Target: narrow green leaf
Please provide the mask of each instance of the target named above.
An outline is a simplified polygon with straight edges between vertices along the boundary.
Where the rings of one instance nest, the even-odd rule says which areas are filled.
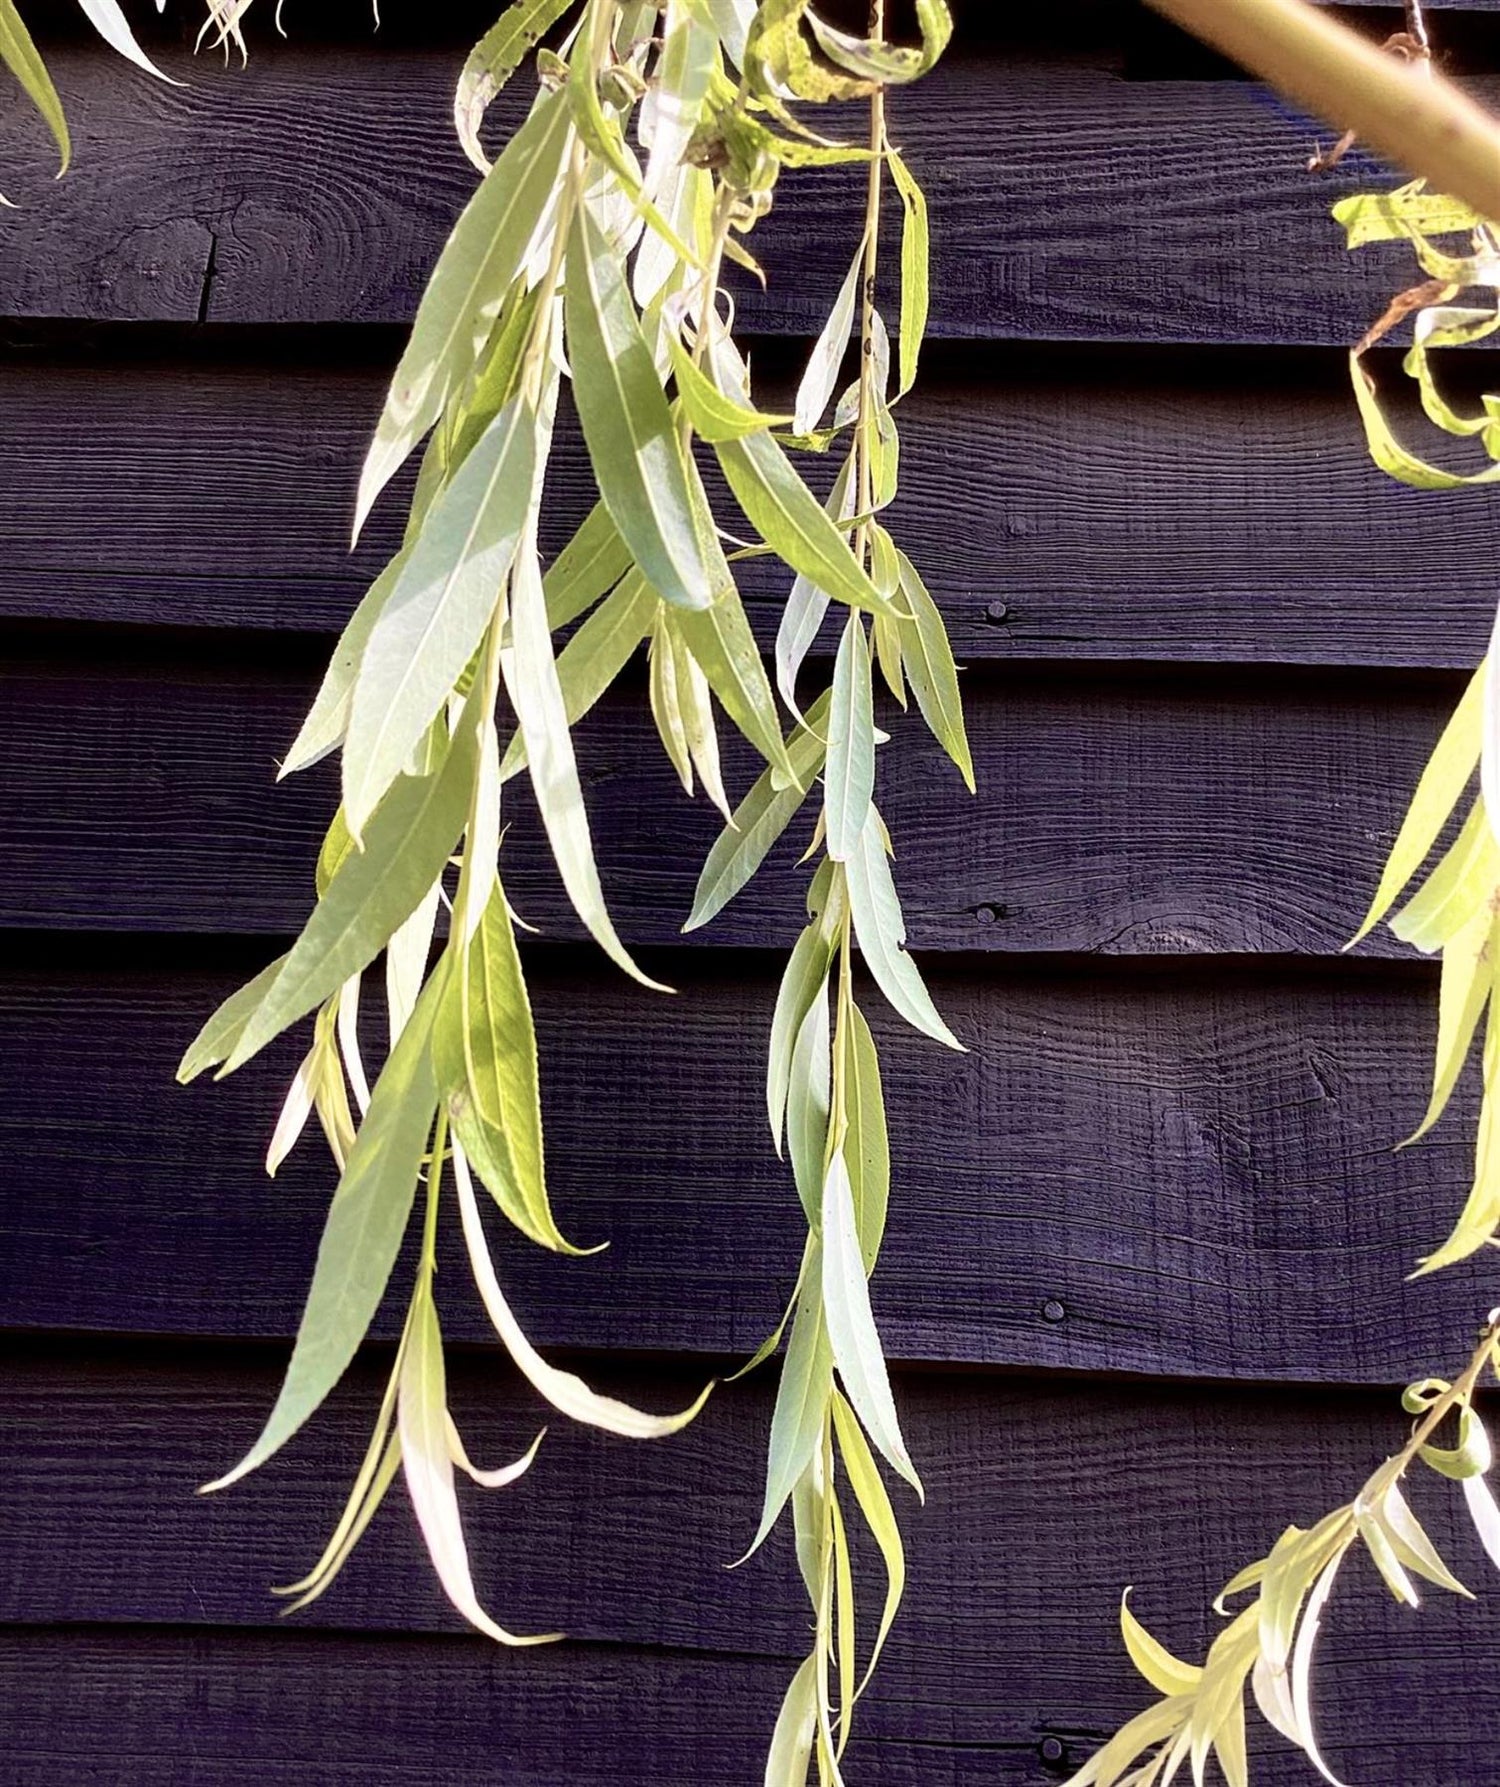
[[[798,435],[808,435],[817,429],[835,390],[852,335],[868,238],[864,237],[859,243],[833,306],[811,353],[796,395],[793,426]]]
[[[503,1213],[530,1239],[557,1252],[579,1253],[558,1231],[547,1193],[536,1040],[531,1007],[504,890],[497,879],[467,953],[467,977],[455,975],[433,1031],[435,1071],[453,1131]]]
[[[824,802],[827,827],[826,851],[834,861],[845,862],[855,853],[871,812],[875,775],[875,751],[871,665],[864,623],[857,612],[849,615],[837,656],[830,708]]]
[[[422,901],[441,874],[465,823],[477,752],[473,728],[466,714],[441,770],[429,777],[400,777],[369,823],[364,851],[351,851],[344,859],[274,981],[245,1027],[217,1077],[236,1071],[280,1033],[334,994],[350,976],[366,967]]]
[[[1129,1588],[1121,1597],[1120,1621],[1123,1640],[1131,1661],[1150,1685],[1165,1695],[1194,1693],[1202,1680],[1203,1668],[1179,1660],[1154,1638],[1135,1617],[1129,1606]]]
[[[557,672],[570,728],[591,711],[648,634],[660,601],[639,573],[632,571],[580,626],[557,658]],[[507,780],[527,765],[524,737],[519,732],[512,738],[501,767],[502,780]]]
[[[881,1552],[887,1574],[887,1591],[873,1651],[856,1694],[862,1694],[880,1659],[904,1593],[906,1570],[904,1548],[894,1510],[863,1432],[846,1399],[835,1390],[832,1400],[833,1420],[845,1469],[864,1519]]]
[[[1463,929],[1473,915],[1492,899],[1500,874],[1500,851],[1487,815],[1484,798],[1477,798],[1463,827],[1416,894],[1389,920],[1394,935],[1429,954],[1443,947]]]
[[[489,336],[502,301],[521,270],[561,171],[573,135],[568,107],[551,94],[544,94],[459,217],[428,283],[361,474],[354,531],[356,537],[377,496],[470,373]]]
[[[1500,948],[1494,913],[1486,904],[1443,946],[1438,1030],[1432,1091],[1422,1122],[1402,1146],[1409,1146],[1429,1131],[1442,1114],[1469,1053],[1476,1028],[1492,993],[1496,953]]]
[[[821,1262],[814,1258],[793,1322],[772,1419],[762,1518],[746,1558],[760,1548],[821,1443],[824,1415],[833,1389],[832,1358],[819,1292]]]
[[[783,780],[795,779],[781,730],[781,721],[761,655],[738,592],[732,585],[708,610],[673,609],[668,620],[676,636],[690,651],[730,719]]]
[[[1371,907],[1349,947],[1358,942],[1372,930],[1422,865],[1478,766],[1480,760],[1487,660],[1479,665],[1426,765],[1383,872]]]
[[[716,34],[705,8],[696,0],[677,0],[665,11],[663,47],[657,65],[649,151],[643,187],[646,196],[655,200],[682,165],[687,147],[695,133],[718,61]],[[654,5],[647,35],[659,24]]]
[[[584,204],[575,217],[568,258],[566,314],[576,402],[600,493],[619,532],[658,594],[679,608],[707,608],[732,586],[732,576],[716,539],[705,536],[694,509],[685,451],[631,298],[621,260]]]
[[[899,343],[900,369],[898,395],[905,395],[915,385],[921,346],[926,333],[930,304],[930,231],[925,194],[898,151],[888,147],[887,158],[905,210],[901,251],[901,286]]]
[[[826,982],[834,947],[825,927],[816,920],[801,933],[790,955],[780,985],[772,1025],[767,1078],[768,1115],[775,1144],[780,1153],[783,1119],[786,1111],[795,1045],[808,1011]]]
[[[415,1014],[383,1069],[332,1203],[320,1243],[313,1280],[285,1380],[264,1430],[240,1465],[206,1489],[224,1488],[263,1464],[301,1428],[340,1380],[370,1325],[390,1277],[408,1221],[438,1102],[430,1055],[431,1030],[446,978],[441,967],[430,979]]]
[[[848,1127],[843,1150],[849,1175],[858,1233],[867,1274],[874,1269],[886,1223],[890,1181],[889,1144],[878,1056],[867,1022],[857,1006],[850,1002],[843,1034],[843,1081]]]
[[[791,1058],[786,1113],[787,1150],[792,1166],[796,1188],[810,1228],[816,1230],[820,1223],[823,1167],[826,1156],[830,1101],[831,1041],[826,980],[815,994],[800,1025]]]
[[[783,427],[791,421],[790,417],[766,414],[721,392],[690,356],[675,331],[668,330],[666,339],[683,414],[701,438],[710,443],[736,440],[771,427]]]
[[[646,986],[667,991],[640,971],[620,941],[607,911],[595,860],[552,643],[534,537],[525,538],[512,575],[512,644],[502,652],[502,671],[526,746],[529,773],[552,852],[572,904],[596,941],[619,967]]]
[[[822,626],[831,598],[808,577],[800,573],[795,578],[778,627],[775,649],[776,684],[789,711],[798,716],[795,686],[798,673]],[[852,453],[841,466],[826,506],[829,514],[844,522],[853,516],[858,492],[853,478],[854,462]],[[847,530],[840,530],[842,538],[847,538]]]
[[[789,786],[778,788],[773,771],[767,768],[735,810],[730,822],[712,847],[699,879],[691,912],[683,931],[694,931],[714,917],[752,877],[806,800],[811,781],[821,767],[825,748],[816,731],[825,721],[830,696],[824,693],[807,713],[807,726],[794,729],[786,749],[794,779]]]
[[[536,413],[518,398],[499,413],[437,501],[369,633],[353,691],[343,759],[343,793],[346,821],[357,842],[367,820],[443,706],[493,619],[529,508],[537,458],[538,428]]]
[[[283,969],[288,957],[283,955],[271,963],[248,983],[227,998],[206,1022],[183,1056],[176,1075],[179,1084],[186,1085],[209,1068],[218,1065],[232,1053],[246,1025]]]
[[[19,82],[50,130],[60,154],[59,177],[67,171],[71,158],[71,145],[68,127],[61,103],[47,68],[12,0],[0,0],[0,58]]]
[[[921,1497],[923,1489],[902,1438],[884,1358],[873,1316],[848,1171],[842,1151],[837,1151],[829,1164],[822,1195],[823,1301],[832,1354],[849,1401],[876,1448]]]
[[[653,631],[649,672],[649,702],[660,741],[685,791],[690,797],[693,791],[693,765],[683,718],[677,683],[677,659],[662,621],[665,605],[658,604],[659,612]]]
[[[914,620],[901,628],[902,656],[919,708],[934,738],[957,766],[970,793],[976,791],[972,757],[966,732],[956,669],[942,616],[924,583],[906,554],[897,552],[901,591]]]
[[[387,601],[399,581],[409,556],[409,549],[403,548],[377,577],[356,608],[339,639],[311,709],[277,773],[278,781],[323,759],[343,742],[347,731],[353,692],[367,641]]]
[[[488,173],[491,164],[482,147],[478,134],[489,106],[545,32],[567,11],[573,0],[514,0],[469,54],[460,75],[454,98],[454,127],[466,156],[482,175]]]
[[[635,563],[630,549],[621,537],[602,499],[594,507],[545,575],[544,586],[549,626],[555,631],[571,623],[622,580]]]
[[[891,1005],[915,1028],[961,1053],[964,1049],[938,1014],[914,961],[905,950],[905,924],[889,867],[878,813],[873,807],[858,847],[845,865],[849,901],[857,939],[867,966]]]
[[[785,563],[835,599],[862,610],[900,617],[890,600],[881,596],[850,550],[848,542],[770,434],[755,434],[739,440],[716,443],[715,450],[730,487],[752,526]]]
[[[792,1679],[780,1708],[765,1767],[764,1787],[805,1787],[817,1730],[818,1659],[815,1653],[803,1662]],[[732,0],[719,0],[720,5],[728,5]]]

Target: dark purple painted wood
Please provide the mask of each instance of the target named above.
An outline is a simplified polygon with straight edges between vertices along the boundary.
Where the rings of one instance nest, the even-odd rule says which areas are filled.
[[[115,1779],[125,1757],[130,1781],[259,1779],[412,1780],[505,1777],[529,1782],[751,1781],[806,1627],[798,1582],[784,1541],[735,1574],[722,1568],[753,1522],[769,1386],[723,1387],[698,1425],[674,1441],[644,1447],[554,1431],[524,1485],[464,1500],[477,1577],[491,1606],[523,1628],[563,1621],[583,1641],[540,1653],[506,1654],[458,1630],[429,1574],[398,1488],[337,1585],[312,1614],[269,1632],[264,1580],[301,1572],[337,1508],[380,1380],[363,1370],[309,1435],[262,1476],[206,1504],[184,1492],[250,1435],[275,1384],[268,1362],[238,1353],[13,1354],[3,1367],[9,1465],[0,1489],[15,1578],[3,1605],[23,1625],[5,1638],[6,1755],[30,1767],[15,1779]],[[848,1778],[904,1786],[1045,1782],[1041,1745],[1053,1736],[1075,1766],[1107,1729],[1152,1698],[1125,1660],[1114,1628],[1119,1592],[1133,1580],[1135,1610],[1178,1651],[1198,1657],[1216,1625],[1206,1603],[1234,1566],[1265,1549],[1284,1519],[1306,1523],[1355,1489],[1406,1429],[1394,1396],[989,1381],[904,1377],[896,1389],[930,1493],[926,1509],[902,1506],[911,1562],[907,1606],[860,1718]],[[1352,1562],[1338,1586],[1320,1659],[1321,1735],[1343,1778],[1457,1782],[1500,1734],[1492,1696],[1472,1695],[1462,1716],[1414,1723],[1388,1706],[1438,1702],[1496,1644],[1500,1589],[1469,1531],[1456,1487],[1429,1476],[1412,1495],[1434,1538],[1481,1598],[1470,1606],[1433,1592],[1419,1614],[1396,1608],[1366,1563]],[[528,1438],[537,1415],[491,1363],[472,1358],[454,1371],[454,1404],[477,1453],[501,1456]],[[1269,1741],[1255,1778],[1292,1787],[1307,1767]],[[692,1375],[681,1372],[609,1383],[658,1399],[689,1393]],[[192,1772],[155,1772],[155,1749],[192,1758]]]
[[[867,1002],[884,1054],[897,1187],[873,1299],[887,1345],[896,1357],[1241,1378],[1397,1382],[1419,1374],[1489,1300],[1482,1265],[1407,1284],[1414,1261],[1446,1232],[1467,1191],[1474,1104],[1467,1085],[1440,1130],[1417,1149],[1391,1152],[1420,1114],[1431,1046],[1435,981],[1385,965],[1322,970],[1209,967],[1006,972],[968,960],[931,973],[935,996],[972,1052],[953,1057],[895,1025],[872,988]],[[10,1200],[0,1261],[0,1325],[181,1334],[290,1335],[300,1310],[334,1173],[313,1135],[272,1185],[258,1165],[297,1052],[290,1046],[220,1085],[174,1086],[175,1056],[234,977],[175,969],[163,952],[128,970],[11,967],[0,986],[0,1142],[26,1172],[26,1197]],[[775,1322],[801,1252],[802,1216],[766,1129],[761,1086],[776,968],[677,956],[656,963],[682,991],[671,1001],[640,992],[592,962],[552,954],[534,959],[554,1197],[566,1232],[611,1247],[590,1260],[560,1260],[496,1231],[500,1261],[519,1308],[546,1343],[745,1355]],[[445,1273],[453,1331],[468,1339],[487,1331],[456,1251]]]
[[[915,948],[1122,953],[1337,953],[1356,927],[1415,779],[1463,685],[1328,676],[1269,681],[1195,670],[1150,677],[1020,668],[966,677],[968,718],[981,791],[973,800],[915,718],[893,718],[898,741],[882,755],[879,797],[898,844],[896,871]],[[0,755],[11,769],[0,795],[9,871],[0,884],[0,925],[276,933],[299,929],[311,901],[312,862],[337,797],[329,764],[276,786],[273,766],[293,737],[317,674],[282,668],[283,644],[262,664],[243,640],[239,655],[137,651],[109,663],[96,656],[14,658],[0,677]],[[671,943],[688,915],[699,868],[722,824],[706,801],[687,802],[666,764],[632,679],[579,727],[579,751],[604,883],[624,935],[639,943]],[[811,809],[790,830],[763,872],[694,944],[786,945],[796,933],[807,874],[795,866],[813,828]],[[551,937],[581,934],[561,897],[522,779],[508,797],[507,884],[522,913]],[[743,792],[756,769],[736,739],[726,753],[730,788]],[[1407,954],[1383,932],[1370,951]]]
[[[959,660],[1105,658],[1471,666],[1484,649],[1493,597],[1477,566],[1500,554],[1500,518],[1488,491],[1432,498],[1386,479],[1367,458],[1341,355],[1127,353],[939,347],[929,354],[922,386],[903,409],[903,492],[891,522],[942,604]],[[115,331],[91,351],[15,346],[0,365],[0,525],[8,544],[0,575],[0,614],[176,626],[335,631],[398,541],[403,503],[384,503],[352,557],[346,537],[359,462],[382,399],[387,334],[341,366],[318,337],[260,339],[257,351],[197,347],[183,334],[143,350]],[[548,548],[559,546],[593,497],[577,436],[565,430],[553,463]],[[741,578],[763,641],[773,638],[788,579],[751,560]],[[773,347],[756,358],[774,393],[796,359]],[[1469,556],[1455,562],[1452,538],[1469,542]]]
[[[894,107],[894,131],[932,192],[937,249],[934,331],[960,337],[1349,344],[1411,273],[1402,249],[1346,256],[1327,209],[1341,193],[1389,176],[1359,153],[1326,180],[1312,181],[1303,169],[1314,127],[1249,82],[1123,80],[1119,52],[1062,19],[1051,43],[1009,56],[983,46],[953,59]],[[54,58],[57,83],[75,121],[76,172],[55,188],[42,151],[11,183],[24,207],[5,217],[0,308],[13,315],[139,320],[376,322],[408,319],[439,245],[474,183],[451,132],[452,51],[385,50],[376,43],[353,52],[282,44],[231,70],[168,56],[164,63],[190,83],[176,88],[133,77],[93,47],[60,47]],[[774,229],[756,244],[772,279],[768,301],[745,293],[745,320],[776,332],[813,333],[820,324],[857,238],[857,173],[791,175]],[[826,226],[830,206],[850,219],[847,232]],[[521,89],[498,110],[513,121]]]

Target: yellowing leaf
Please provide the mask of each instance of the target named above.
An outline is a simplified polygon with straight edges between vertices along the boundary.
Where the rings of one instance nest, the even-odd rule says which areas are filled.
[[[1127,1589],[1121,1600],[1120,1616],[1122,1635],[1129,1656],[1144,1678],[1161,1693],[1169,1695],[1194,1693],[1202,1682],[1203,1668],[1179,1660],[1146,1631],[1130,1610]]]
[[[0,0],[0,58],[19,82],[50,130],[60,154],[59,177],[67,171],[71,157],[71,145],[65,114],[50,75],[13,0]]]
[[[835,1391],[832,1401],[833,1422],[845,1468],[863,1516],[881,1552],[887,1574],[887,1590],[879,1626],[867,1667],[856,1691],[856,1696],[866,1688],[882,1653],[904,1593],[906,1570],[904,1548],[892,1505],[861,1427],[844,1397]]]

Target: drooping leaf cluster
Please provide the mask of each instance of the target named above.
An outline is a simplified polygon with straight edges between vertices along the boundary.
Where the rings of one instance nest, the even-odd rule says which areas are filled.
[[[614,927],[595,859],[571,732],[644,647],[651,709],[663,749],[687,792],[699,785],[725,816],[685,928],[706,924],[748,880],[798,815],[812,808],[806,928],[791,955],[771,1021],[767,1108],[810,1228],[788,1316],[752,1364],[789,1338],[772,1428],[761,1543],[789,1501],[816,1634],[776,1725],[767,1780],[837,1782],[855,1700],[884,1643],[905,1583],[901,1539],[878,1457],[916,1488],[867,1288],[883,1234],[891,1168],[877,1047],[856,993],[855,949],[895,1012],[931,1038],[957,1048],[907,951],[889,837],[877,807],[876,674],[919,713],[972,788],[956,670],[937,605],[883,523],[900,469],[895,407],[914,382],[928,305],[927,209],[918,183],[885,132],[884,92],[936,61],[951,30],[942,0],[922,0],[918,47],[837,32],[800,0],[517,0],[474,49],[456,86],[455,128],[482,179],[437,261],[380,417],[358,486],[355,533],[404,463],[422,453],[403,543],[352,615],[282,774],[340,753],[342,798],[318,862],[313,912],[292,948],[216,1012],[185,1056],[180,1077],[237,1071],[286,1030],[311,1022],[312,1038],[276,1125],[267,1162],[273,1172],[315,1114],[340,1171],[286,1380],[262,1434],[222,1487],[269,1460],[313,1415],[349,1365],[395,1275],[409,1228],[421,1230],[400,1347],[345,1512],[316,1568],[288,1591],[299,1606],[328,1588],[399,1474],[449,1599],[481,1631],[518,1643],[482,1609],[465,1554],[455,1472],[496,1487],[520,1475],[537,1451],[493,1473],[473,1469],[447,1407],[435,1262],[439,1224],[454,1205],[476,1288],[500,1339],[539,1393],[567,1416],[639,1439],[672,1433],[699,1410],[655,1418],[602,1397],[536,1355],[503,1295],[484,1213],[488,1203],[530,1242],[570,1252],[547,1193],[535,1034],[502,861],[509,784],[525,775],[570,903],[619,968],[651,987]],[[768,212],[783,168],[846,164],[862,174],[852,266],[786,416],[761,407],[733,327],[726,264],[759,272],[746,240]],[[598,501],[550,566],[539,549],[555,425],[566,388],[587,448]],[[772,685],[735,582],[735,563],[749,555],[778,559],[789,580]],[[883,1556],[887,1586],[872,1654],[857,1662],[851,1520],[857,1510]],[[900,312],[894,347],[876,299],[886,169],[901,203]],[[534,53],[535,89],[524,120],[491,162],[485,111]],[[846,144],[811,129],[802,102],[868,100],[869,137]],[[747,794],[731,799],[718,740],[726,718],[766,766]],[[831,613],[839,622],[832,684],[803,706],[798,681]],[[370,982],[383,960],[384,1064],[368,1072]],[[838,458],[831,495],[818,496],[797,462]],[[714,466],[737,510],[717,515],[703,473]]]
[[[1247,1681],[1262,1717],[1306,1754],[1324,1778],[1339,1786],[1317,1746],[1312,1710],[1312,1661],[1323,1614],[1342,1564],[1361,1545],[1398,1604],[1420,1606],[1414,1576],[1463,1597],[1470,1593],[1445,1564],[1403,1493],[1402,1483],[1418,1462],[1459,1485],[1487,1556],[1500,1568],[1500,1508],[1486,1478],[1494,1457],[1489,1435],[1473,1401],[1484,1377],[1500,1379],[1500,1310],[1491,1313],[1475,1353],[1457,1380],[1428,1379],[1407,1387],[1401,1402],[1415,1422],[1409,1443],[1374,1472],[1351,1502],[1328,1513],[1308,1529],[1289,1525],[1267,1555],[1233,1576],[1213,1605],[1228,1621],[1200,1666],[1181,1661],[1150,1635],[1131,1612],[1127,1592],[1121,1607],[1122,1636],[1131,1661],[1163,1698],[1126,1723],[1065,1787],[1167,1787],[1187,1765],[1198,1787],[1212,1758],[1230,1787],[1249,1787],[1244,1692]],[[1233,1616],[1225,1604],[1252,1590],[1255,1597]],[[1444,1424],[1452,1424],[1456,1444],[1435,1443]]]
[[[1418,1420],[1408,1445],[1376,1471],[1354,1499],[1305,1530],[1289,1526],[1267,1556],[1232,1578],[1215,1605],[1253,1588],[1258,1594],[1217,1637],[1202,1668],[1171,1657],[1122,1604],[1122,1631],[1131,1659],[1164,1698],[1125,1725],[1067,1787],[1166,1787],[1188,1763],[1197,1787],[1213,1757],[1231,1787],[1248,1787],[1243,1691],[1247,1679],[1263,1716],[1334,1782],[1317,1745],[1312,1719],[1311,1660],[1323,1610],[1344,1558],[1361,1543],[1399,1603],[1418,1605],[1413,1575],[1465,1596],[1402,1495],[1401,1482],[1417,1461],[1459,1482],[1485,1551],[1500,1568],[1500,1510],[1487,1481],[1493,1447],[1472,1399],[1486,1371],[1500,1377],[1500,1311],[1492,1311],[1474,1357],[1455,1383],[1430,1378],[1407,1388],[1402,1404]],[[1500,1240],[1500,834],[1500,626],[1424,771],[1353,947],[1387,915],[1413,881],[1420,883],[1388,921],[1399,939],[1442,959],[1433,1088],[1422,1121],[1405,1146],[1422,1138],[1442,1116],[1483,1021],[1483,1098],[1471,1191],[1449,1237],[1419,1262],[1418,1276],[1455,1263]],[[1428,279],[1397,296],[1350,354],[1351,377],[1371,456],[1379,468],[1403,483],[1431,491],[1500,481],[1500,463],[1469,473],[1450,471],[1419,457],[1397,439],[1364,356],[1409,317],[1414,339],[1403,361],[1428,419],[1448,435],[1479,440],[1491,460],[1500,461],[1500,396],[1485,395],[1477,413],[1463,414],[1442,394],[1432,351],[1471,344],[1500,329],[1500,226],[1416,181],[1391,192],[1356,195],[1333,208],[1351,249],[1378,242],[1408,241]],[[1457,1444],[1440,1447],[1433,1436],[1452,1417]],[[1437,238],[1466,236],[1465,252],[1452,253]],[[1480,292],[1484,303],[1454,301]]]

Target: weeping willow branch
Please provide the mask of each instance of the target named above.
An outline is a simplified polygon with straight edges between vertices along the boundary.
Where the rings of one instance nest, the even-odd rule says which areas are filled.
[[[1164,1698],[1127,1723],[1065,1787],[1164,1787],[1188,1761],[1198,1782],[1209,1756],[1215,1757],[1230,1787],[1249,1787],[1243,1692],[1247,1682],[1266,1722],[1304,1751],[1327,1781],[1336,1782],[1318,1748],[1312,1713],[1312,1661],[1324,1609],[1345,1559],[1361,1543],[1397,1602],[1415,1609],[1420,1603],[1413,1576],[1465,1597],[1470,1593],[1448,1569],[1402,1492],[1402,1482],[1418,1463],[1459,1484],[1486,1555],[1500,1568],[1500,1509],[1485,1477],[1494,1457],[1490,1438],[1473,1400],[1484,1375],[1500,1378],[1500,1309],[1487,1318],[1476,1350],[1456,1380],[1426,1379],[1407,1388],[1402,1407],[1416,1418],[1408,1443],[1373,1473],[1352,1500],[1307,1528],[1288,1526],[1269,1553],[1232,1577],[1215,1602],[1215,1610],[1230,1620],[1199,1667],[1171,1655],[1134,1617],[1126,1594],[1121,1607],[1122,1638],[1137,1669]],[[1224,1603],[1253,1589],[1255,1600],[1231,1618]],[[1452,1420],[1458,1444],[1438,1446],[1439,1431]]]
[[[1461,199],[1486,218],[1500,219],[1500,121],[1426,64],[1410,65],[1382,54],[1376,45],[1306,0],[1148,0],[1156,10],[1232,58],[1341,131],[1349,128],[1399,165]]]

